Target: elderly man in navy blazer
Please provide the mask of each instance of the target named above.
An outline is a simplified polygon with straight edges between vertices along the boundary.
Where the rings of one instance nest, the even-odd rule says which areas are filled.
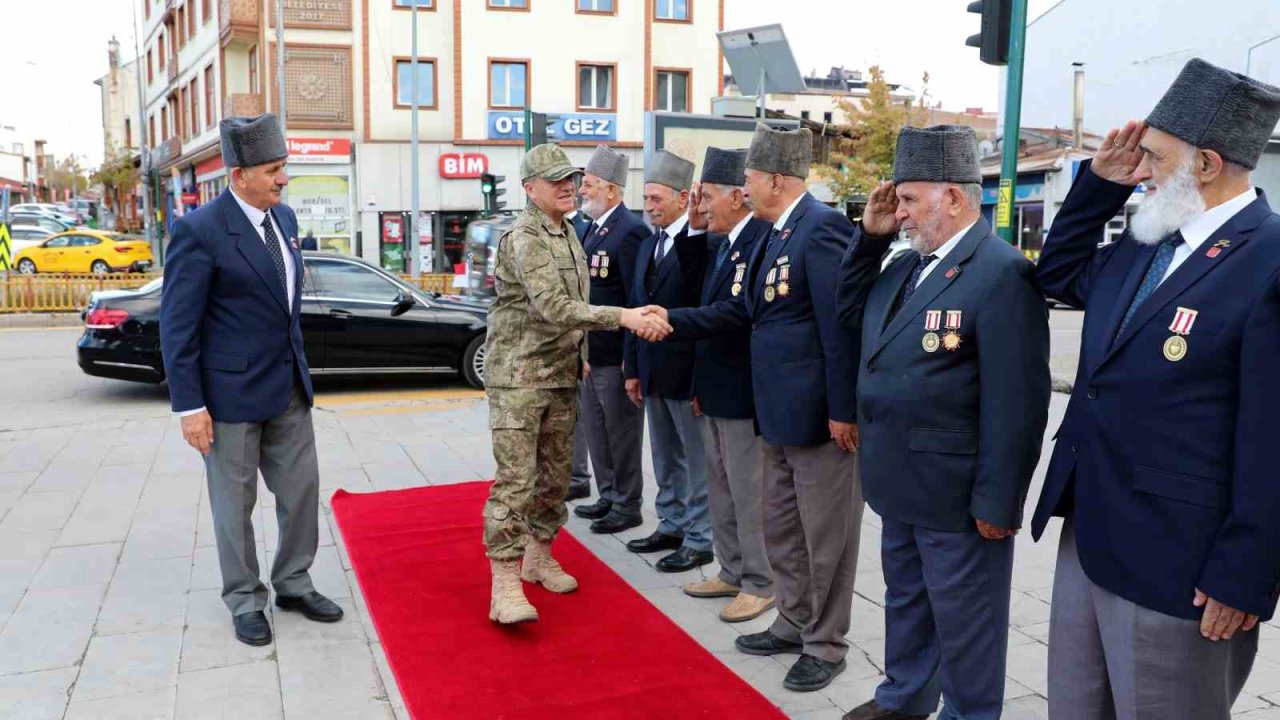
[[[318,466],[311,412],[313,396],[300,325],[300,301],[303,267],[294,212],[281,203],[288,149],[277,117],[270,114],[249,118],[227,118],[220,123],[222,157],[229,172],[229,187],[213,202],[177,220],[167,253],[160,319],[161,344],[173,411],[180,415],[183,436],[205,459],[210,502],[223,584],[222,599],[232,614],[236,638],[252,646],[270,643],[272,633],[264,613],[269,591],[260,579],[251,516],[256,500],[259,470],[275,499],[280,537],[270,576],[278,608],[300,611],[314,621],[335,622],[344,615],[340,607],[315,591],[309,572],[318,544]]]
[[[783,681],[793,691],[813,691],[827,686],[845,668],[863,498],[854,453],[858,446],[855,406],[858,350],[857,335],[836,320],[836,282],[841,260],[854,231],[848,219],[807,193],[805,183],[812,155],[812,134],[806,129],[785,132],[758,125],[746,158],[745,185],[755,216],[772,224],[768,236],[757,242],[743,275],[741,294],[705,307],[675,312],[652,306],[648,311],[670,316],[676,339],[711,337],[749,327],[755,414],[763,440],[764,505],[766,549],[774,575],[777,618],[768,630],[740,637],[734,642],[740,651],[755,655],[800,654]]]
[[[1280,219],[1249,179],[1280,118],[1280,89],[1193,58],[1147,118],[1110,132],[1097,156],[1079,175],[1051,229],[1036,273],[1047,295],[1086,310],[1078,374],[1031,527],[1039,538],[1050,516],[1065,516],[1053,591],[1049,654],[1049,715],[1055,720],[1085,718],[1225,720],[1248,675],[1258,646],[1258,622],[1272,617],[1280,591],[1280,478],[1277,471],[1275,421],[1280,395]],[[1124,237],[1103,246],[1104,229],[1141,182],[1147,192]]]
[[[740,622],[753,619],[775,606],[772,573],[766,553],[763,522],[763,487],[760,438],[755,427],[750,355],[751,328],[745,326],[735,331],[697,341],[694,375],[694,412],[702,418],[714,547],[720,570],[716,576],[684,586],[685,594],[702,598],[729,597],[734,599],[718,613],[725,622]],[[701,290],[701,305],[733,300],[742,293],[748,262],[757,245],[769,236],[770,222],[754,217],[744,194],[746,150],[707,147],[700,182],[692,200],[696,207],[690,217],[709,231],[705,242],[692,241],[676,246],[683,262],[707,267]],[[673,314],[685,313],[686,309],[674,309]]]
[[[589,369],[585,384],[586,392],[579,427],[584,425],[599,496],[595,503],[574,508],[575,515],[593,520],[590,531],[608,535],[641,525],[642,467],[644,411],[628,399],[623,374],[624,330],[595,330],[587,333]],[[601,144],[587,163],[580,192],[584,210],[595,219],[586,232],[584,248],[589,267],[591,304],[631,307],[637,252],[651,231],[621,200],[628,178],[629,158]]]
[[[995,236],[980,213],[981,181],[976,136],[970,127],[944,125],[924,129],[904,128],[898,136],[893,181],[874,190],[843,265],[840,296],[842,320],[862,333],[858,404],[864,495],[881,519],[881,555],[886,588],[885,678],[871,700],[847,714],[845,720],[924,720],[943,699],[942,719],[993,720],[1000,717],[1003,701],[1015,533],[1022,523],[1022,506],[1040,454],[1050,395],[1048,310],[1033,280],[1033,268],[1021,253]],[[907,231],[914,249],[878,273],[880,258],[901,229]]]

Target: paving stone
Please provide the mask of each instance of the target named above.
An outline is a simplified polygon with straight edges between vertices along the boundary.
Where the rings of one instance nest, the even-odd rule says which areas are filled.
[[[9,531],[26,531],[59,530],[63,528],[78,502],[79,492],[27,492],[8,512],[0,523],[0,535]]]
[[[75,681],[78,672],[78,668],[63,668],[54,670],[10,675],[0,677],[0,717],[28,720],[61,720],[66,709],[71,688]]]
[[[80,700],[73,698],[64,720],[173,720],[176,691],[176,686],[161,689],[91,700]]]
[[[280,692],[277,666],[273,661],[254,663],[183,673],[178,676],[177,697],[175,720],[279,720],[284,718]]]
[[[80,661],[89,642],[106,584],[92,586],[80,586],[33,589],[28,591],[0,634],[0,676],[11,674],[70,667]]]
[[[84,585],[95,585],[108,583],[115,571],[121,546],[118,542],[70,547],[56,547],[50,550],[37,574],[33,579],[31,585],[31,589],[44,589]]]
[[[297,718],[381,718],[393,720],[394,710],[377,675],[377,669],[368,642],[309,644],[292,647],[287,644],[281,646],[279,660],[281,691],[286,717]],[[333,678],[343,678],[342,683],[334,682]]]
[[[231,615],[221,600],[219,590],[193,591],[189,594],[179,672],[185,673],[214,668],[260,662],[275,658],[275,644],[259,647],[251,647],[235,639]]]
[[[121,696],[133,695],[176,687],[182,640],[182,628],[106,637],[97,636],[91,641],[72,695],[72,703]]]

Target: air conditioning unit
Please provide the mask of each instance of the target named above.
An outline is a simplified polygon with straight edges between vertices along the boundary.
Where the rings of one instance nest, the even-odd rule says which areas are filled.
[[[719,96],[712,99],[712,114],[717,116],[730,117],[757,117],[758,97],[754,96]]]

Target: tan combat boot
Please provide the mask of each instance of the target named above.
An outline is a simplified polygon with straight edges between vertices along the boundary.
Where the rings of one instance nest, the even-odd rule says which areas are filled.
[[[566,573],[550,553],[550,543],[543,543],[530,536],[526,542],[526,547],[521,574],[522,579],[529,582],[542,584],[547,590],[557,593],[568,593],[578,589],[578,582],[574,577]]]
[[[538,621],[537,611],[529,602],[524,594],[519,575],[519,561],[507,561],[491,560],[492,584],[491,592],[490,619],[501,624],[511,624]]]

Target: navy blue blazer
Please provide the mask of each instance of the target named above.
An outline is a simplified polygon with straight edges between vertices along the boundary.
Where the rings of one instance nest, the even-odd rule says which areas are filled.
[[[750,350],[751,331],[745,326],[716,336],[697,340],[695,350],[694,393],[704,414],[711,417],[735,419],[753,419],[754,413]],[[725,235],[709,234],[705,248],[707,258],[700,302],[703,306],[733,299],[734,278],[741,274],[738,290],[742,292],[749,262],[757,244],[765,242],[772,226],[767,221],[752,218],[729,248],[729,253],[718,273],[714,267],[714,260]]]
[[[1079,365],[1072,397],[1055,445],[1032,531],[1038,539],[1051,515],[1072,515],[1080,563],[1091,581],[1144,607],[1177,617],[1197,620],[1203,612],[1191,605],[1195,588],[1230,607],[1270,619],[1280,593],[1280,483],[1276,461],[1276,413],[1280,398],[1277,345],[1280,334],[1280,220],[1262,195],[1217,230],[1146,299],[1121,335],[1116,331],[1157,249],[1126,236],[1101,248],[1105,225],[1124,205],[1132,188],[1110,183],[1083,167],[1051,229],[1036,274],[1048,296],[1086,310]],[[1180,307],[1198,312],[1181,360],[1168,360],[1163,350]]]
[[[603,226],[593,234],[586,236],[584,249],[591,277],[589,301],[592,305],[626,307],[633,307],[631,292],[635,276],[636,258],[639,247],[650,233],[649,228],[623,204],[619,204],[608,216]],[[618,366],[623,365],[625,330],[620,329],[615,331],[589,331],[588,336],[588,362],[595,367]]]
[[[205,406],[216,422],[259,422],[278,416],[288,408],[295,381],[300,383],[309,404],[313,396],[300,322],[303,269],[302,255],[296,244],[297,222],[294,211],[282,204],[272,210],[296,266],[293,303],[289,303],[265,244],[230,192],[226,189],[216,200],[178,219],[166,255],[160,319],[161,346],[173,411],[180,412]]]
[[[895,315],[889,315],[920,256],[911,252],[892,262],[878,278],[856,267],[860,252],[878,270],[880,257],[892,238],[864,238],[860,225],[843,264],[840,301],[844,311],[858,282],[864,285],[865,307],[860,323],[862,355],[858,385],[858,417],[864,498],[880,516],[941,531],[975,531],[975,518],[1006,529],[1021,526],[1025,498],[1041,452],[1051,391],[1048,310],[1033,278],[1033,267],[1020,252],[993,235],[987,222],[981,219],[934,268]],[[937,320],[939,341],[949,333],[959,337],[954,349],[940,342],[930,352],[925,343],[931,313]],[[949,313],[959,321],[958,332],[947,332]]]
[[[646,276],[652,264],[657,245],[657,233],[650,234],[638,247],[632,286],[632,307],[653,304],[668,308],[697,306],[705,265],[682,262],[679,245],[693,243],[705,246],[705,234],[690,237],[688,223],[674,238],[672,245],[659,264],[652,293],[646,287]],[[652,343],[639,339],[634,333],[626,332],[624,343],[624,376],[628,379],[640,379],[642,395],[689,401],[693,395],[692,389],[695,348],[691,340],[666,341]]]
[[[812,446],[831,441],[828,421],[855,422],[859,344],[857,334],[836,320],[836,283],[842,258],[854,232],[848,218],[805,193],[771,244],[772,230],[754,246],[741,295],[696,309],[669,313],[676,337],[699,339],[749,327],[756,420],[764,440],[774,446]],[[781,294],[782,266],[787,266],[787,293]]]
[[[571,221],[580,242],[585,242],[586,235],[591,224],[592,220],[579,211],[573,217]]]

